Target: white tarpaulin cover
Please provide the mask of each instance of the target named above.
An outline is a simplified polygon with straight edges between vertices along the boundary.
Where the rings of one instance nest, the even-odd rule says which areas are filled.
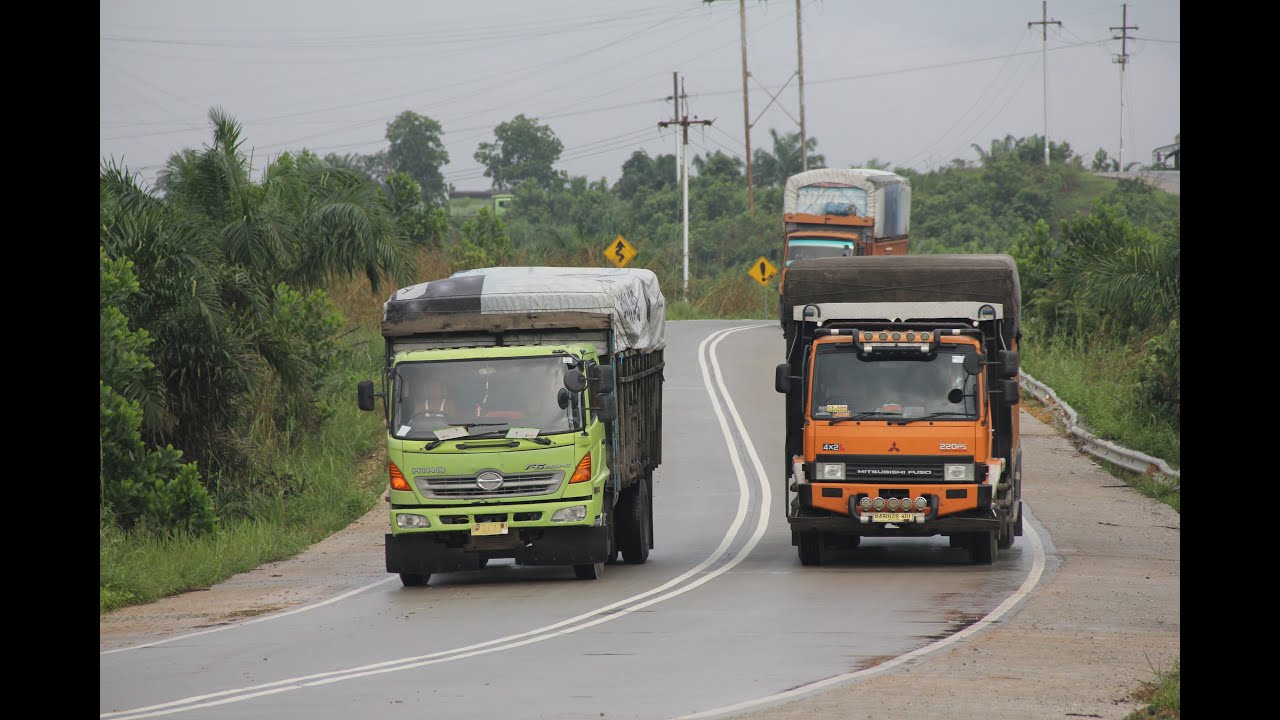
[[[609,315],[617,350],[635,349],[645,353],[665,347],[665,302],[655,274],[650,270],[559,267],[495,267],[458,272],[446,279],[421,283],[397,290],[384,306],[384,322],[401,321],[413,315],[475,313],[486,315],[495,314],[545,312],[580,312]]]
[[[874,237],[887,237],[909,234],[910,183],[906,178],[888,171],[861,168],[847,169],[812,169],[789,177],[784,188],[784,213],[829,214],[846,214],[840,207],[851,205],[858,216],[875,218]]]

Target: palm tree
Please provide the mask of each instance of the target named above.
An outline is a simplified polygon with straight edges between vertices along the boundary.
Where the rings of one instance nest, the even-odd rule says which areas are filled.
[[[798,132],[781,135],[771,127],[770,131],[773,147],[773,153],[758,148],[753,155],[753,181],[756,186],[777,186],[783,184],[792,175],[802,172],[804,164],[800,148],[800,137]],[[825,157],[815,153],[818,141],[816,137],[808,137],[805,142],[809,170],[826,166]]]
[[[111,259],[132,259],[141,291],[130,302],[128,317],[155,338],[151,357],[164,387],[164,413],[149,413],[145,429],[151,443],[174,443],[205,468],[248,474],[243,425],[254,390],[270,372],[289,388],[310,389],[317,367],[311,350],[330,341],[305,308],[317,307],[279,283],[301,290],[319,289],[332,277],[364,272],[376,293],[384,277],[402,284],[412,266],[413,246],[397,227],[377,185],[350,168],[337,167],[308,152],[283,154],[265,168],[261,181],[254,182],[239,124],[223,110],[211,109],[212,142],[199,150],[186,149],[171,156],[156,185],[164,197],[143,188],[136,175],[107,162],[100,171],[101,244]]]

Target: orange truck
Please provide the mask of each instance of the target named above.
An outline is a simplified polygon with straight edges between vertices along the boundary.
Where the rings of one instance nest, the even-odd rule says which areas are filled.
[[[928,255],[920,256],[856,256],[798,261],[792,264],[782,299],[784,311],[795,323],[786,344],[786,362],[776,367],[775,390],[785,394],[785,509],[802,565],[821,565],[828,550],[856,548],[864,537],[948,537],[952,547],[966,548],[973,564],[990,564],[1022,534],[1021,469],[1017,404],[1019,399],[1020,286],[1016,264],[1008,255]]]
[[[910,212],[910,184],[908,179],[888,171],[864,168],[838,169],[813,169],[789,177],[784,188],[783,207],[784,211],[783,274],[780,290],[784,287],[787,267],[796,260],[830,257],[876,255],[907,255]]]

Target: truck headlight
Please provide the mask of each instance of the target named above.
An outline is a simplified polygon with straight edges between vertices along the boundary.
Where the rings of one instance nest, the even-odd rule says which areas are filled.
[[[845,463],[816,463],[817,479],[825,481],[830,480],[845,480]]]
[[[567,507],[556,511],[551,518],[552,522],[579,522],[585,520],[587,513],[587,509],[586,505],[574,505],[576,506]]]
[[[973,482],[974,476],[974,465],[971,463],[963,464],[944,464],[944,470],[945,480],[951,482]]]
[[[396,521],[399,528],[423,528],[430,527],[430,521],[426,516],[408,513],[404,513],[396,515]]]

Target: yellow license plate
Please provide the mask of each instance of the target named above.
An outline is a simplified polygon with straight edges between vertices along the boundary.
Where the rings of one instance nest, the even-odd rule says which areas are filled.
[[[483,523],[478,523],[471,528],[471,533],[473,536],[494,535],[508,534],[508,528],[506,523],[502,522],[485,522]]]
[[[872,513],[872,522],[886,522],[890,523],[911,522],[913,518],[913,513]]]

